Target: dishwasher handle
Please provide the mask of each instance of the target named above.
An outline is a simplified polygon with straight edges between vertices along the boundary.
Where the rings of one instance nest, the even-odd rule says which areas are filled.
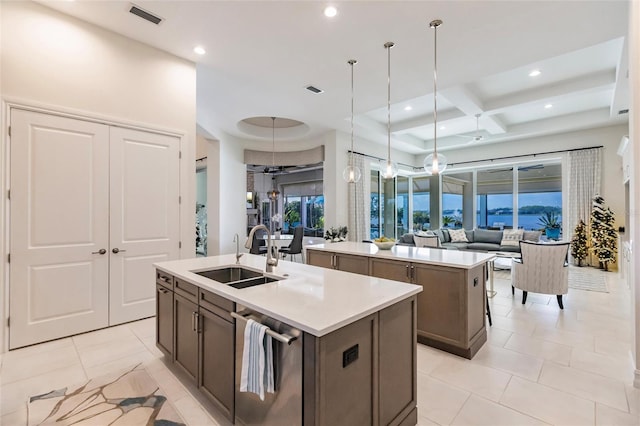
[[[298,338],[296,336],[292,336],[285,334],[281,334],[274,331],[267,327],[266,334],[279,341],[288,345],[292,345],[290,344]],[[235,318],[240,320],[247,321],[247,317],[243,315],[239,314],[235,312],[230,312],[231,316]]]

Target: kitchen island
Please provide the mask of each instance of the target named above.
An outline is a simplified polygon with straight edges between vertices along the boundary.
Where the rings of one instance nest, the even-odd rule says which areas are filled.
[[[157,345],[177,368],[202,391],[227,418],[241,424],[279,424],[336,425],[343,424],[412,425],[417,423],[416,398],[416,295],[423,289],[415,285],[283,261],[269,273],[265,273],[265,257],[245,254],[235,266],[235,256],[229,255],[156,263],[157,309]],[[274,341],[274,368],[276,372],[276,393],[267,393],[263,402],[254,394],[239,391],[244,331],[247,317],[269,326]],[[207,277],[222,277],[224,271],[230,271],[227,284]]]
[[[418,295],[417,338],[419,342],[471,359],[487,339],[485,319],[487,262],[495,259],[495,254],[475,251],[449,250],[395,245],[391,250],[381,250],[371,243],[341,242],[307,246],[306,261],[312,265],[420,285],[424,291]]]

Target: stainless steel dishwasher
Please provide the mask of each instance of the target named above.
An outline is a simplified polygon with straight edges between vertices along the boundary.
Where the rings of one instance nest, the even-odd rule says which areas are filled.
[[[302,425],[302,365],[303,361],[302,344],[302,332],[288,325],[238,304],[234,316],[236,320],[236,363],[235,412],[236,422],[245,425]],[[274,368],[274,385],[275,393],[265,392],[265,398],[262,402],[257,394],[239,391],[244,343],[244,334],[248,318],[270,327],[267,333],[272,335]]]

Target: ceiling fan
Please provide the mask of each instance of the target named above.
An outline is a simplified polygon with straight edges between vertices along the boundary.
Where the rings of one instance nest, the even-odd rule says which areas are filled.
[[[476,120],[476,129],[475,133],[470,140],[468,140],[467,144],[473,144],[481,142],[487,140],[484,136],[479,134],[479,120],[480,114],[475,114]],[[468,138],[468,136],[466,135],[455,135],[455,136],[463,138]]]

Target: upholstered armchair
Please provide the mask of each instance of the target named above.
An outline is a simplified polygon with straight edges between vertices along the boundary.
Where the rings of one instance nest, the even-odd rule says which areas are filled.
[[[512,292],[514,294],[514,287],[523,290],[522,304],[525,304],[528,292],[547,294],[556,294],[560,309],[563,309],[562,295],[568,293],[568,267],[567,258],[569,243],[543,244],[520,241],[521,259],[514,259],[511,270]]]

